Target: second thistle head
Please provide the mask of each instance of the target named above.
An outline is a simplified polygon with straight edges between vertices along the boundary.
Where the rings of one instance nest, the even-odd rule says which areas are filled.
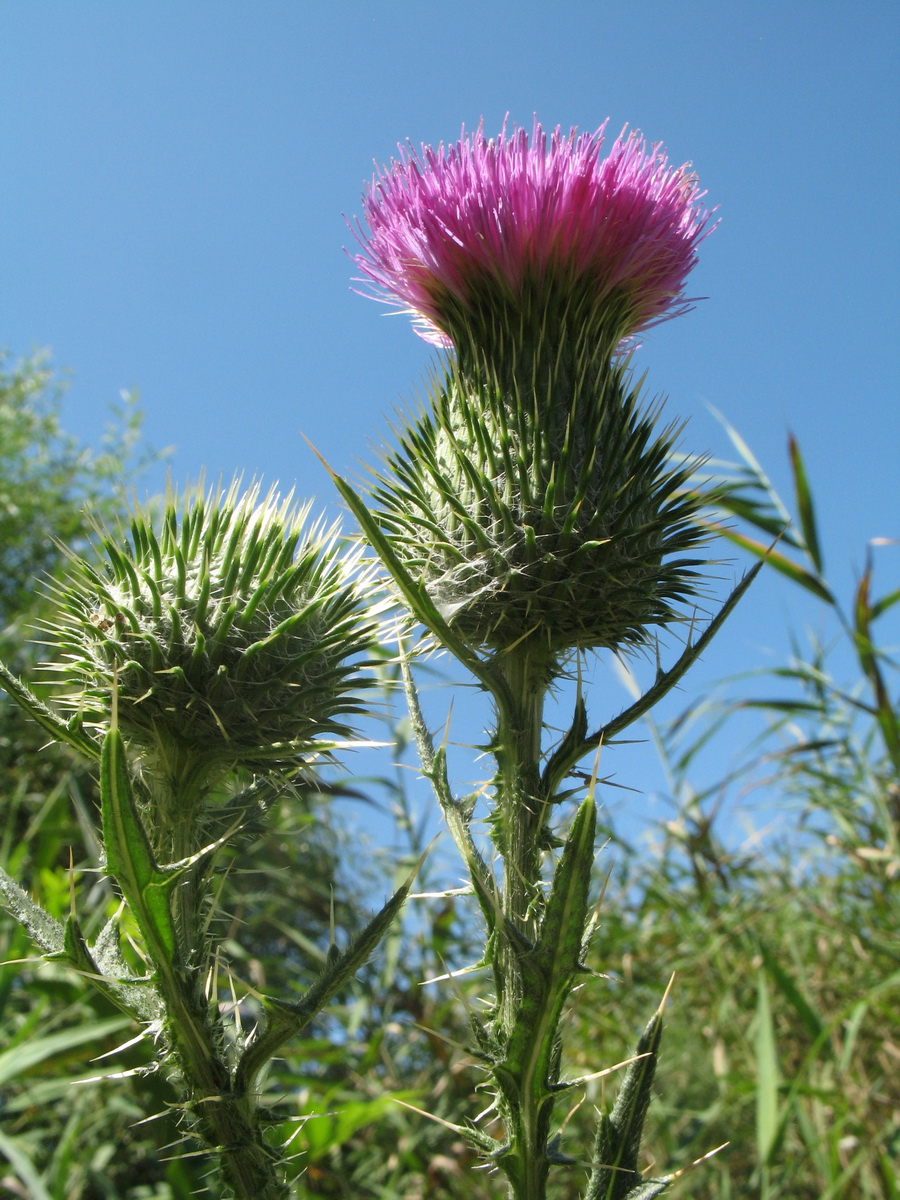
[[[226,492],[197,490],[168,496],[161,516],[136,507],[124,534],[101,533],[101,564],[77,558],[60,591],[61,606],[51,629],[60,645],[70,704],[101,727],[108,722],[112,693],[116,694],[119,725],[132,747],[140,751],[151,770],[187,758],[200,772],[290,764],[319,737],[346,734],[340,718],[357,710],[357,661],[372,637],[372,622],[366,619],[358,579],[358,560],[341,549],[335,532],[309,522],[307,509],[253,486],[242,496],[236,482]]]

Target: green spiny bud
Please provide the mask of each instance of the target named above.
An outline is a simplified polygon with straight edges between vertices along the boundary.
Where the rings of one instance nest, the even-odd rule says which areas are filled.
[[[449,624],[471,643],[502,652],[527,639],[538,640],[552,656],[576,648],[626,648],[646,641],[649,627],[665,625],[678,617],[678,603],[694,594],[696,559],[683,556],[705,537],[695,518],[697,504],[685,486],[697,463],[673,465],[677,430],[656,428],[656,412],[640,411],[637,389],[629,385],[628,364],[610,357],[609,349],[571,336],[555,343],[545,338],[529,358],[521,345],[508,363],[496,354],[450,366],[447,376],[434,385],[428,411],[404,430],[374,490],[376,514],[406,569],[424,584]]]
[[[357,711],[358,659],[373,636],[373,623],[363,612],[359,557],[340,548],[336,529],[308,523],[309,509],[271,491],[261,499],[258,484],[241,496],[236,482],[226,491],[197,489],[167,496],[161,520],[148,508],[134,507],[127,531],[100,531],[101,566],[75,557],[67,579],[58,587],[59,612],[47,627],[60,645],[62,661],[50,669],[63,673],[68,685],[67,699],[88,724],[107,727],[112,694],[116,693],[119,725],[131,746],[141,750],[148,766],[179,756],[215,773],[237,767],[289,764],[320,735],[345,736],[348,731],[337,717]]]

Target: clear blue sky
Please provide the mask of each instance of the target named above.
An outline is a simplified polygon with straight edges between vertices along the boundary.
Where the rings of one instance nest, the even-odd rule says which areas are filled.
[[[151,443],[175,446],[175,477],[260,474],[336,508],[327,479],[300,436],[301,429],[339,471],[351,472],[383,433],[393,405],[412,396],[431,353],[406,322],[351,292],[345,215],[359,212],[362,184],[402,141],[455,140],[462,123],[498,130],[507,111],[515,122],[594,128],[608,116],[612,134],[628,123],[666,145],[676,163],[690,159],[723,222],[705,244],[689,291],[708,297],[694,312],[653,332],[639,354],[650,392],[669,394],[668,415],[689,418],[686,447],[722,454],[728,444],[705,406],[713,404],[741,431],[778,484],[787,485],[784,448],[788,429],[800,438],[819,497],[827,560],[848,592],[870,536],[900,536],[898,501],[898,56],[900,9],[894,0],[730,3],[722,0],[559,0],[555,3],[275,2],[240,3],[5,0],[0,5],[0,342],[19,355],[42,345],[74,372],[65,421],[82,439],[96,442],[119,389],[139,387]],[[771,582],[758,586],[692,684],[773,662],[786,645],[786,625],[819,618],[797,593]],[[897,587],[899,548],[879,551],[880,580]]]

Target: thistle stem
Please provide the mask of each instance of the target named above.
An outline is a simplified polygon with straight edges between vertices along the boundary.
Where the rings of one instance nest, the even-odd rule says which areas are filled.
[[[185,1107],[192,1113],[200,1139],[217,1155],[222,1173],[237,1200],[287,1200],[287,1186],[279,1180],[278,1154],[264,1143],[253,1093],[244,1088],[237,1088],[225,1054],[227,1045],[217,1009],[215,991],[207,995],[210,956],[203,930],[203,912],[207,897],[200,863],[187,868],[181,884],[173,891],[172,904],[177,941],[174,961],[156,962],[156,982],[165,1007],[166,1023],[180,1070]],[[189,777],[157,783],[156,811],[172,814],[171,827],[154,831],[166,841],[166,852],[179,862],[198,852],[196,811],[205,790]]]
[[[528,946],[535,946],[540,935],[544,905],[542,879],[544,803],[540,793],[541,742],[543,710],[547,680],[547,653],[537,653],[525,643],[505,655],[500,666],[514,703],[505,710],[498,706],[496,744],[497,773],[495,783],[500,821],[494,837],[504,861],[502,912],[507,926],[498,940],[497,984],[498,988],[497,1034],[499,1044],[505,1048],[504,1061],[496,1076],[509,1147],[498,1159],[508,1179],[510,1200],[544,1200],[549,1166],[546,1149],[549,1108],[545,1078],[538,1078],[547,1002],[553,998],[537,994],[530,973]]]
[[[505,710],[498,706],[496,741],[497,774],[495,781],[500,819],[497,842],[505,864],[502,906],[504,918],[530,942],[534,942],[540,921],[542,854],[539,835],[543,818],[543,806],[539,797],[542,719],[546,680],[546,660],[542,654],[538,660],[526,647],[517,648],[502,658],[501,668],[514,703]],[[500,1013],[501,1029],[508,1035],[512,1030],[521,997],[521,968],[519,954],[509,953]]]
[[[186,1104],[196,1121],[200,1138],[218,1154],[223,1176],[238,1200],[287,1200],[288,1190],[278,1177],[276,1157],[263,1141],[252,1095],[233,1092],[231,1075],[216,1046],[215,1018],[211,1018],[197,971],[188,969],[160,972],[157,981],[166,1009],[167,1022],[179,1062]]]

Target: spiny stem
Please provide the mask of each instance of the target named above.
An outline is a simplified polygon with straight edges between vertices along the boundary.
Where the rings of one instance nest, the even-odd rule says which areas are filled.
[[[536,656],[525,643],[503,656],[498,664],[514,700],[509,709],[497,708],[496,754],[497,766],[496,785],[499,823],[495,838],[504,861],[502,909],[505,919],[530,942],[535,942],[540,917],[542,856],[540,837],[543,809],[540,799],[541,732],[546,681],[544,655]],[[500,999],[501,1028],[507,1037],[511,1033],[521,1001],[521,955],[504,939],[503,995]]]
[[[218,1156],[220,1167],[237,1200],[287,1200],[287,1186],[279,1179],[278,1162],[281,1157],[264,1143],[253,1093],[237,1086],[224,1055],[225,1039],[216,1005],[216,997],[205,994],[210,953],[199,932],[202,928],[201,913],[207,899],[202,870],[198,864],[190,866],[171,897],[177,945],[172,961],[156,961],[156,982],[165,1007],[166,1022],[180,1070],[186,1107],[195,1119],[200,1139]],[[152,810],[169,816],[168,828],[154,829],[155,850],[184,860],[197,852],[197,810],[206,792],[195,769],[155,783]]]
[[[195,1118],[203,1141],[218,1154],[223,1175],[238,1200],[287,1200],[287,1186],[278,1179],[276,1155],[264,1144],[252,1095],[233,1092],[230,1072],[219,1054],[214,1020],[210,1016],[196,968],[177,972],[167,972],[157,980],[165,1004],[168,1024],[182,1072],[188,1107]]]
[[[498,1160],[508,1179],[510,1200],[544,1200],[549,1164],[546,1153],[545,1079],[536,1079],[526,1065],[541,1060],[540,1045],[548,1035],[543,1018],[553,998],[545,995],[538,1001],[526,947],[539,941],[544,909],[542,880],[544,805],[541,792],[541,744],[543,708],[547,684],[547,655],[524,642],[501,658],[499,666],[514,702],[506,711],[498,706],[495,750],[497,769],[495,780],[499,822],[494,835],[504,862],[502,910],[507,926],[498,940],[499,969],[495,971],[499,989],[496,1033],[506,1059],[496,1077],[510,1147]],[[536,1041],[522,1057],[507,1053],[514,1044],[521,1046],[522,1041]]]

